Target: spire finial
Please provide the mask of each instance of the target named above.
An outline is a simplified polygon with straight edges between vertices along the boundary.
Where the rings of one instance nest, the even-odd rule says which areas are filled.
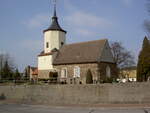
[[[56,12],[56,2],[58,1],[54,0],[53,0],[54,8],[54,17],[57,17]]]
[[[58,22],[58,19],[56,13],[56,6],[57,0],[51,0],[54,6],[54,15],[52,17],[52,22],[48,29],[44,30],[44,32],[51,30],[61,31],[66,33],[66,31],[61,28]]]

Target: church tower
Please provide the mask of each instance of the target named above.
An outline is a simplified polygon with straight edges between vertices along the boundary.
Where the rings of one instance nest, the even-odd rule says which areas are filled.
[[[59,50],[66,42],[66,31],[61,28],[58,22],[58,18],[56,14],[56,3],[54,6],[54,13],[52,18],[52,22],[48,29],[47,29],[43,31],[44,33],[44,53],[48,53],[52,51],[52,50],[56,48],[57,49]]]
[[[61,28],[58,22],[58,19],[56,11],[56,2],[54,5],[54,13],[53,13],[51,25],[45,30],[43,31],[44,35],[44,49],[40,54],[39,56],[38,54],[38,78],[41,79],[48,79],[50,75],[51,74],[49,73],[54,71],[53,65],[53,61],[56,55],[59,50],[66,42],[66,34],[67,32]]]

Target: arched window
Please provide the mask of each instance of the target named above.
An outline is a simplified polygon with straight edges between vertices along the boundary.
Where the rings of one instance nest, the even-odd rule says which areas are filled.
[[[61,71],[61,78],[67,78],[67,68],[63,68]]]
[[[107,66],[106,69],[106,77],[110,78],[111,76],[111,70],[109,66]]]
[[[74,69],[74,77],[80,77],[80,67],[79,66],[75,66]]]

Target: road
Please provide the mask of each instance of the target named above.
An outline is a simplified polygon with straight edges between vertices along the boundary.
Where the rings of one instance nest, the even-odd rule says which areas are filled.
[[[96,107],[98,108],[94,108],[82,107],[84,108],[78,107],[56,107],[52,106],[54,107],[39,105],[33,105],[17,104],[0,104],[0,113],[150,113],[150,108],[118,108],[114,107],[116,108],[112,108],[106,107],[108,108],[102,108],[102,107],[100,108]]]

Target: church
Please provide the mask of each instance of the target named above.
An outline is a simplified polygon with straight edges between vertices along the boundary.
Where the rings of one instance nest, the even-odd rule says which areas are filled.
[[[38,56],[38,80],[49,80],[52,82],[71,84],[86,84],[87,82],[87,75],[88,71],[90,71],[92,80],[92,83],[96,84],[104,81],[108,79],[113,78],[115,79],[117,76],[117,70],[111,50],[107,39],[103,39],[91,41],[76,43],[70,44],[66,44],[66,37],[67,31],[61,28],[59,24],[58,19],[56,12],[56,4],[54,7],[54,13],[52,19],[51,25],[46,29],[43,31],[44,35],[44,46],[43,50]]]

